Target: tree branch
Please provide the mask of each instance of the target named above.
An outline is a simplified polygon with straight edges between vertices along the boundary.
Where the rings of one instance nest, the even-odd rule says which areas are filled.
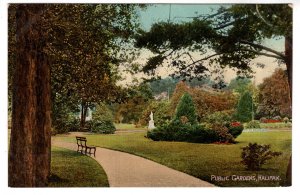
[[[190,66],[202,61],[207,60],[218,55],[220,55],[220,53],[217,53],[213,54],[204,58],[198,60],[193,62],[194,63],[189,64],[189,66]]]
[[[189,52],[185,53],[188,55],[193,63],[195,63],[194,59],[192,57]]]
[[[268,54],[269,53],[259,52],[254,50],[248,49],[243,49],[243,51],[247,51],[252,52],[258,55],[262,55],[268,57],[274,58],[278,59],[283,60],[280,56],[276,55]]]
[[[278,56],[275,58],[282,59],[284,60],[285,59],[285,55],[277,51],[272,49],[265,46],[260,45],[255,43],[250,42],[246,40],[240,40],[240,43],[249,45],[255,48],[262,49],[275,54]]]
[[[234,21],[227,23],[220,26],[214,28],[214,30],[219,30],[232,25],[236,22]]]

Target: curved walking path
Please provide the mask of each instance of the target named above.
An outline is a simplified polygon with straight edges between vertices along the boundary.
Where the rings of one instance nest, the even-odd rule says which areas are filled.
[[[144,158],[126,153],[103,148],[97,147],[96,152],[96,157],[93,157],[103,168],[107,175],[110,187],[213,187],[214,185],[189,175],[167,167],[157,163]],[[54,146],[61,147],[73,150],[77,150],[77,145],[72,143],[62,142],[53,140],[52,143]]]

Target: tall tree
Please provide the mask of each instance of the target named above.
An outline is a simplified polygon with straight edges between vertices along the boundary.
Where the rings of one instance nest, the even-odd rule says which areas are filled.
[[[235,115],[236,115],[235,118],[240,121],[243,122],[247,122],[251,121],[253,116],[255,112],[255,108],[253,102],[252,95],[250,92],[246,91],[240,98],[239,103],[238,101],[237,109]]]
[[[188,122],[191,124],[197,124],[197,117],[196,110],[194,105],[193,100],[190,94],[186,93],[184,93],[184,94],[181,98],[176,108],[176,111],[174,120],[182,121],[182,117],[186,117]]]
[[[128,57],[121,48],[128,45],[137,25],[135,9],[138,5],[109,4],[89,5],[73,4],[71,5],[55,5],[51,8],[57,10],[53,22],[54,26],[51,32],[53,39],[52,44],[48,47],[53,60],[52,70],[53,76],[52,84],[54,91],[54,102],[56,98],[56,94],[60,94],[68,98],[72,98],[75,104],[81,104],[81,127],[85,127],[85,121],[87,110],[94,102],[113,101],[119,102],[127,94],[115,83],[119,78],[117,74],[117,66]],[[126,47],[128,51],[131,48]]]
[[[133,31],[138,25],[131,20],[136,16],[134,10],[137,5],[113,4],[93,5],[71,4],[30,4],[22,5],[17,4],[10,6],[9,13],[9,88],[12,95],[12,126],[9,157],[9,186],[46,186],[50,170],[50,148],[51,120],[50,79],[53,99],[60,102],[64,101],[68,104],[77,104],[81,102],[102,101],[112,98],[119,100],[121,96],[116,95],[122,90],[115,83],[114,64],[120,64],[120,59],[128,58],[124,53],[121,46],[129,44]]]
[[[16,52],[16,63],[14,69],[13,91],[12,98],[12,124],[9,153],[9,186],[14,187],[23,187],[46,186],[48,177],[50,173],[50,160],[51,120],[50,115],[51,111],[50,96],[50,69],[47,56],[44,50],[46,45],[46,34],[43,28],[44,22],[43,14],[45,10],[44,5],[18,5],[16,12],[16,43],[17,47]]]
[[[277,116],[287,117],[291,117],[291,111],[290,107],[291,105],[291,101],[289,97],[289,92],[288,81],[287,76],[285,71],[281,69],[276,69],[274,73],[269,77],[264,79],[263,83],[259,85],[259,104],[258,109],[259,115],[272,117]]]

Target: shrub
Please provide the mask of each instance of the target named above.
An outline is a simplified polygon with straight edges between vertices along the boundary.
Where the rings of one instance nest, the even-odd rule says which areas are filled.
[[[114,133],[116,130],[116,129],[112,121],[104,121],[95,120],[91,121],[91,132],[97,133],[110,134]]]
[[[244,128],[242,124],[238,122],[234,122],[230,123],[227,127],[230,134],[235,138],[237,138],[242,132]]]
[[[281,122],[282,120],[283,119],[279,116],[276,116],[271,119],[276,120],[277,120]]]
[[[270,145],[260,145],[256,143],[249,143],[249,145],[242,148],[242,152],[241,155],[242,159],[241,163],[242,163],[247,166],[245,167],[249,170],[257,170],[261,169],[261,166],[266,163],[266,161],[271,159],[276,156],[278,156],[282,154],[281,152],[274,152],[270,151]]]
[[[173,120],[169,125],[164,125],[147,132],[147,137],[155,141],[182,141],[198,143],[210,143],[218,141],[218,137],[215,131],[206,128],[202,125],[197,124],[193,125],[192,125],[188,123],[184,124],[177,120]]]
[[[91,131],[92,127],[92,125],[93,121],[91,120],[87,120],[89,121],[85,121],[85,125],[84,126],[82,130],[81,128],[81,131],[86,132]]]
[[[80,119],[73,117],[72,118],[68,123],[68,127],[69,131],[73,132],[75,131],[79,131],[80,129]]]
[[[203,120],[204,121],[208,123],[214,124],[225,125],[229,123],[232,119],[232,117],[227,113],[229,112],[223,111],[220,111],[216,112],[205,117]]]
[[[175,119],[173,120],[181,120],[179,119],[183,116],[187,117],[188,120],[190,124],[197,124],[197,116],[195,107],[191,96],[187,93],[186,93],[181,97],[180,101],[177,106],[176,109]]]
[[[253,129],[257,129],[261,128],[260,123],[257,121],[253,121],[255,120],[248,122],[245,126],[246,128]]]
[[[75,131],[79,131],[80,127],[80,120],[73,115],[74,114],[70,114],[60,119],[56,119],[53,125],[53,127],[55,130],[55,134],[60,134]]]
[[[265,117],[261,117],[260,120],[261,123],[266,123],[264,122],[268,119]]]
[[[218,142],[223,143],[232,143],[234,142],[234,138],[229,132],[228,128],[224,126],[218,125],[213,125],[213,129],[216,133],[218,138]]]
[[[284,123],[288,123],[289,122],[289,118],[288,117],[284,117],[283,120]]]
[[[104,121],[113,121],[114,119],[112,112],[109,108],[105,103],[99,103],[101,104],[97,104],[94,112],[93,113],[93,120]]]
[[[103,103],[97,104],[95,112],[93,114],[93,120],[88,122],[87,126],[88,126],[91,132],[97,133],[110,134],[115,132],[116,130],[116,129],[113,123],[113,116],[111,111],[108,107],[108,106]]]

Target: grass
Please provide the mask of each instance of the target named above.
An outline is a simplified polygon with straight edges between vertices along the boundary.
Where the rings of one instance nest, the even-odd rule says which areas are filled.
[[[291,153],[291,131],[274,131],[270,132],[258,132],[244,133],[237,138],[238,143],[230,145],[204,144],[177,142],[163,142],[165,141],[155,142],[144,137],[145,133],[139,133],[112,135],[86,135],[89,144],[135,154],[152,160],[172,168],[189,174],[220,186],[280,186],[285,180],[285,173]],[[250,142],[256,142],[262,144],[271,144],[271,151],[279,151],[284,154],[269,161],[263,166],[263,170],[254,172],[245,170],[245,166],[240,163],[241,147],[245,146]],[[280,176],[281,181],[222,181],[217,181],[211,180],[211,175],[224,176],[238,175],[242,176],[253,175]],[[58,138],[67,141],[74,142],[75,138],[65,137]]]
[[[56,147],[52,147],[51,155],[51,176],[49,182],[49,187],[108,187],[109,185],[106,174],[100,165],[93,159],[87,156],[85,156],[73,151],[61,148]]]
[[[292,123],[288,122],[288,123],[281,122],[279,123],[260,123],[261,128],[268,128],[266,129],[271,128],[277,128],[275,129],[284,128],[290,128],[292,127]]]
[[[137,127],[133,124],[121,123],[114,123],[115,126],[117,130],[145,130],[148,128],[144,127]]]

